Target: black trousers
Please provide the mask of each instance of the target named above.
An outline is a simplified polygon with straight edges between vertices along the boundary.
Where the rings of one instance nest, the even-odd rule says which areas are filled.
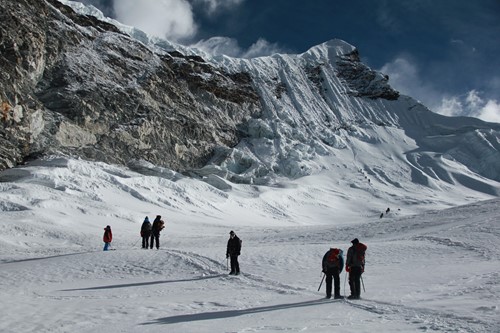
[[[159,239],[160,235],[158,234],[151,234],[150,244],[150,248],[153,249],[155,241],[156,241],[156,248],[159,249],[160,245]]]
[[[142,248],[148,248],[149,246],[149,241],[150,235],[146,235],[142,237]]]
[[[240,271],[238,259],[238,255],[230,255],[230,261],[231,269],[231,273],[239,273]]]
[[[361,282],[362,268],[360,267],[351,267],[349,274],[349,283],[351,292],[351,296],[360,297],[361,291]]]
[[[330,268],[325,272],[326,278],[325,276],[326,288],[326,295],[329,299],[330,298],[332,293],[332,280],[333,278],[334,286],[334,296],[336,297],[340,297],[340,271],[338,267],[334,267],[336,268]]]

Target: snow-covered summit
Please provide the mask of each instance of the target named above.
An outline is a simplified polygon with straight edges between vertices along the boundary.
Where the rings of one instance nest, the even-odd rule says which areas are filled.
[[[499,125],[486,123],[473,118],[452,118],[439,116],[408,96],[402,96],[388,85],[387,77],[363,64],[355,47],[341,40],[331,40],[300,54],[279,54],[249,59],[209,55],[201,51],[151,37],[138,30],[106,18],[97,9],[64,1],[83,16],[54,0],[43,2],[28,1],[17,6],[9,2],[2,3],[2,10],[25,18],[20,28],[10,22],[2,21],[7,38],[4,57],[0,58],[8,80],[1,81],[3,106],[6,111],[1,140],[5,148],[0,160],[3,169],[49,155],[62,155],[134,167],[132,161],[141,160],[203,180],[220,190],[228,190],[235,184],[279,186],[291,180],[328,173],[333,187],[341,194],[346,186],[357,188],[362,197],[376,198],[380,203],[387,200],[399,204],[421,195],[431,198],[429,205],[459,203],[498,196],[499,190]],[[395,194],[403,187],[410,193],[405,199]],[[459,196],[444,200],[440,193],[454,193]],[[45,17],[36,16],[40,12],[47,13]]]
[[[312,47],[304,53],[300,55],[303,59],[310,61],[323,62],[329,62],[333,64],[337,61],[339,57],[348,56],[356,52],[356,48],[345,41],[338,39],[333,39],[318,45]]]

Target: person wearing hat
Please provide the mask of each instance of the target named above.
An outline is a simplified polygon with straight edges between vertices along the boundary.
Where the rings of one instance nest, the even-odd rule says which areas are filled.
[[[235,232],[231,230],[229,234],[230,234],[230,237],[227,244],[226,258],[230,258],[230,262],[231,268],[230,275],[239,275],[240,271],[238,259],[239,254],[240,256],[241,248],[241,239],[236,236]]]
[[[149,220],[148,216],[146,216],[142,225],[141,228],[140,234],[142,238],[142,248],[144,249],[148,249],[149,247],[149,239],[151,235],[152,230],[152,226]]]
[[[104,231],[103,240],[105,244],[104,245],[103,251],[108,251],[110,244],[112,241],[112,233],[110,225],[107,225],[104,229]]]
[[[358,242],[360,241],[356,238],[351,241],[352,245],[348,250],[346,260],[346,271],[349,272],[349,282],[351,294],[347,299],[359,299],[361,291],[361,276],[364,271],[365,261],[365,252],[367,248],[365,244]]]
[[[157,215],[152,225],[150,243],[150,249],[153,249],[156,240],[156,248],[159,249],[160,245],[159,239],[160,235],[160,233],[164,228],[164,222],[161,218],[161,215]]]

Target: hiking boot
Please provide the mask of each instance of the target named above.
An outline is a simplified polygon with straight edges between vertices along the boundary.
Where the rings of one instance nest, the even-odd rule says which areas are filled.
[[[344,297],[340,295],[336,295],[335,294],[334,299],[344,299]]]
[[[235,275],[239,275],[240,273],[241,272],[236,272]]]
[[[235,275],[235,272],[232,271],[228,274],[231,275]]]
[[[327,296],[324,298],[329,299],[332,297],[330,295],[325,295]]]
[[[351,295],[347,298],[351,300],[356,300],[360,298],[360,297],[355,295]]]

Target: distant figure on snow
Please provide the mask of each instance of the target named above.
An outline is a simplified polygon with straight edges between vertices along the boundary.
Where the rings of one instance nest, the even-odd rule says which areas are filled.
[[[156,248],[159,249],[160,245],[159,239],[161,230],[164,228],[164,221],[162,220],[160,215],[157,215],[152,225],[151,236],[150,249],[153,249],[155,241],[156,241]]]
[[[381,213],[380,216],[380,218],[383,218],[384,214],[385,213]]]
[[[332,277],[334,282],[334,299],[339,299],[343,298],[340,294],[340,274],[342,271],[344,265],[343,252],[342,250],[335,248],[330,248],[323,257],[322,262],[322,271],[326,277],[326,298],[331,298],[332,286]]]
[[[108,251],[110,244],[112,241],[112,234],[111,227],[108,225],[104,228],[105,232],[104,230],[103,240],[105,244],[104,245],[103,251]]]
[[[148,216],[146,216],[142,225],[141,228],[140,234],[142,238],[142,248],[144,249],[148,249],[149,247],[149,239],[151,235],[152,227],[152,226],[149,220]]]
[[[388,214],[390,212],[390,208],[389,207],[387,208],[385,213]]]
[[[240,271],[238,259],[239,254],[240,256],[242,242],[238,236],[236,236],[235,232],[231,230],[229,234],[230,234],[230,237],[227,244],[226,258],[230,258],[231,270],[229,274],[232,275],[239,275]]]
[[[360,241],[356,238],[351,241],[353,245],[348,249],[346,261],[346,271],[349,272],[349,282],[351,294],[347,299],[359,299],[361,291],[361,276],[364,271],[365,261],[365,252],[367,248],[365,244],[358,242]]]

